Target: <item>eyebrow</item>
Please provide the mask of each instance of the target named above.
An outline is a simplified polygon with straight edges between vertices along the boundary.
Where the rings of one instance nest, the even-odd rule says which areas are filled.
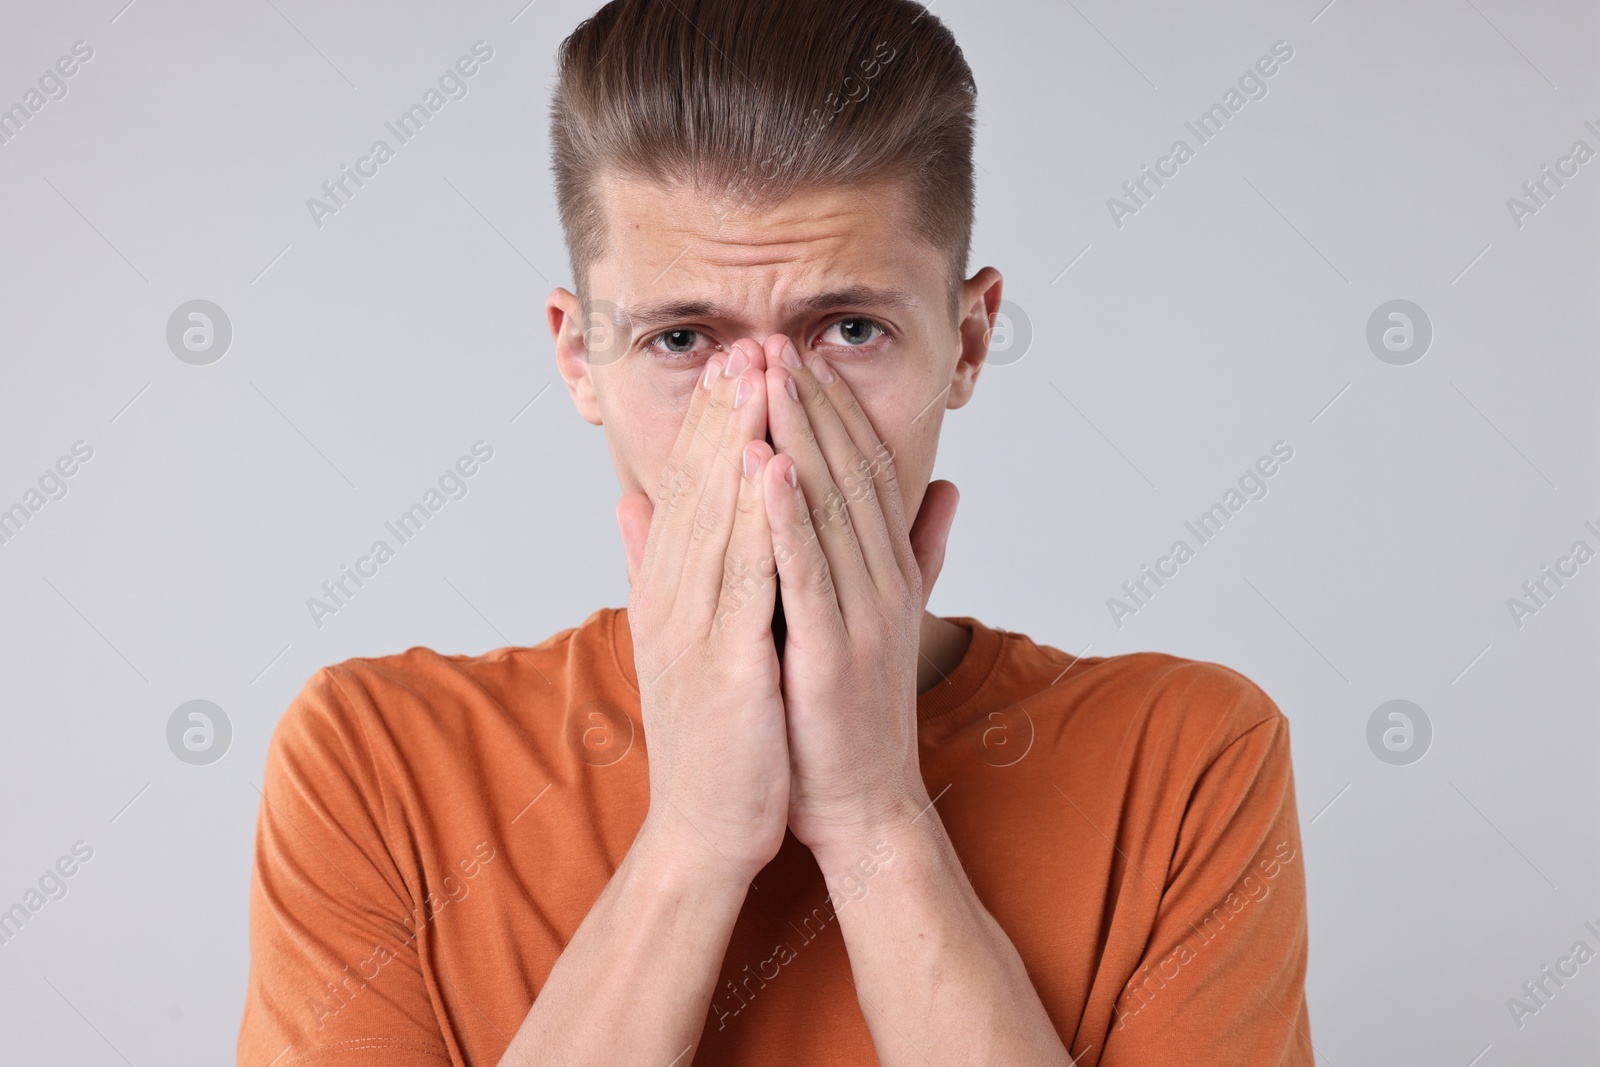
[[[908,292],[862,285],[854,285],[804,297],[791,303],[787,310],[814,313],[845,307],[870,307],[894,309],[914,309],[921,304]],[[709,301],[699,300],[667,300],[621,309],[634,325],[647,327],[659,323],[688,318],[730,319],[736,317],[733,312]]]

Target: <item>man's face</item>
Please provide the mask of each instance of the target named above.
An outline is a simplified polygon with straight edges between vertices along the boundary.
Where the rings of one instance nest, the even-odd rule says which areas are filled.
[[[944,409],[960,407],[969,398],[985,353],[990,315],[1000,304],[1000,276],[989,267],[963,284],[958,317],[950,311],[945,256],[916,235],[899,186],[864,186],[801,192],[775,208],[706,201],[688,190],[611,178],[600,185],[608,229],[605,254],[590,270],[591,303],[597,313],[587,320],[574,294],[558,288],[546,305],[561,371],[582,417],[605,428],[622,489],[654,494],[706,359],[746,336],[760,343],[773,333],[787,334],[801,352],[820,351],[851,389],[896,463],[908,524],[915,518],[931,474]],[[606,315],[623,325],[619,332],[606,325]]]

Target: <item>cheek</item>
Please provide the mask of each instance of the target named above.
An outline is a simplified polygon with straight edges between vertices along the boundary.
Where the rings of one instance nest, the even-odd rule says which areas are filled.
[[[887,402],[873,397],[863,404],[863,408],[878,437],[891,451],[908,524],[913,520],[931,470],[941,409],[937,402],[930,406],[927,399],[917,399],[915,394],[908,393],[902,398],[893,398]]]
[[[683,424],[683,414],[689,406],[698,377],[698,371],[679,371],[668,373],[630,373],[621,367],[597,382],[596,392],[605,431],[620,474],[634,483],[631,487],[652,493],[669,458]]]

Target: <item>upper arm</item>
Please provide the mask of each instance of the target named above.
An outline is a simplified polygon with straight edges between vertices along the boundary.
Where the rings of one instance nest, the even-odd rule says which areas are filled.
[[[1248,681],[1244,699],[1261,702],[1268,715],[1227,743],[1198,774],[1184,810],[1161,898],[1141,963],[1119,996],[1100,1062],[1105,1067],[1156,1064],[1308,1065],[1313,1062],[1304,989],[1307,955],[1305,887],[1290,755],[1288,720]]]
[[[417,909],[386,840],[381,777],[333,671],[325,668],[306,684],[274,731],[263,780],[250,894],[250,973],[238,1047],[238,1062],[249,1067],[295,1067],[301,1063],[413,1065],[435,1067],[449,1059],[419,958],[416,931],[427,915]]]

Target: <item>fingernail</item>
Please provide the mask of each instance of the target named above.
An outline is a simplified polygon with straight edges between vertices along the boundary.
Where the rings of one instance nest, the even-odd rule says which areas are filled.
[[[737,377],[749,366],[749,359],[741,346],[735,344],[723,372],[726,377]]]
[[[721,369],[721,364],[714,358],[708,360],[706,366],[702,381],[703,387],[707,389],[711,388]]]
[[[753,479],[759,467],[759,459],[752,451],[751,447],[747,445],[743,454],[743,474],[746,479]]]
[[[822,355],[818,354],[813,357],[812,369],[814,376],[823,384],[831,383],[836,380],[836,376]]]
[[[781,354],[782,361],[789,367],[796,369],[800,368],[802,364],[798,352],[790,339],[786,339]]]
[[[800,398],[795,381],[792,375],[785,374],[785,389],[792,400],[798,402]]]
[[[749,398],[753,390],[753,388],[748,378],[741,377],[737,383],[733,406],[736,409],[742,406]]]
[[[792,489],[798,486],[798,481],[796,469],[791,459],[784,476],[786,481]]]

